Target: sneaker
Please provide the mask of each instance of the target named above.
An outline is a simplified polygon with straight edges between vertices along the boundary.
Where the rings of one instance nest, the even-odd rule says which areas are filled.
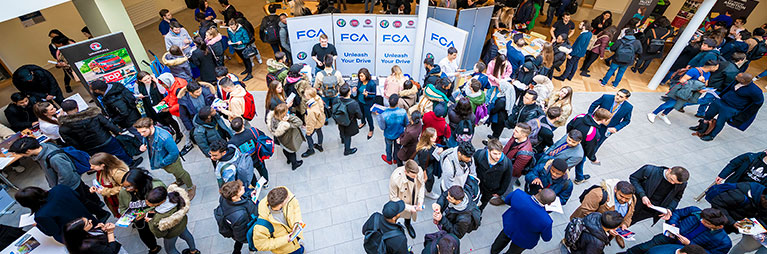
[[[243,81],[247,81],[253,78],[252,74],[249,73],[242,81],[245,82]]]
[[[431,192],[426,192],[424,196],[427,198],[431,199],[436,200],[439,198],[439,195],[435,193]]]
[[[390,165],[392,165],[393,161],[388,160],[387,156],[382,154],[381,157],[383,161]]]
[[[257,57],[257,60],[259,64],[263,64],[262,58],[261,57]]]
[[[189,153],[194,147],[195,146],[191,143],[189,143],[184,146],[180,152],[180,155],[183,156]]]
[[[648,113],[647,116],[647,118],[650,123],[654,123],[656,118],[656,115],[652,113]]]
[[[345,156],[353,154],[357,152],[357,148],[352,148],[348,151],[345,151],[344,154]]]
[[[318,144],[314,144],[314,146],[313,147],[320,152],[324,152],[324,150],[322,146]]]
[[[295,170],[303,164],[303,162],[304,161],[300,160],[292,164],[292,170]]]
[[[603,79],[599,79],[599,82],[602,87],[605,87],[606,86],[606,82],[603,82]]]
[[[266,183],[261,187],[264,189],[268,189],[269,187],[268,181],[267,183]]]
[[[301,155],[302,158],[305,158],[310,156],[314,154],[316,152],[312,149],[310,149],[308,150],[302,154]]]
[[[488,144],[488,139],[485,139],[480,142],[483,144],[486,148]]]
[[[140,165],[143,161],[143,157],[139,157],[135,159],[134,159],[132,164],[129,166],[133,167],[137,167],[140,166]]]
[[[709,135],[705,135],[707,136],[701,136],[700,139],[704,141],[711,141],[715,138]]]
[[[578,180],[577,178],[574,182],[574,184],[578,185],[579,184],[584,183],[590,179],[590,175],[587,174],[583,176],[585,178]]]
[[[658,115],[658,119],[659,118],[665,123],[669,125],[671,125],[671,123],[667,116],[665,115]]]

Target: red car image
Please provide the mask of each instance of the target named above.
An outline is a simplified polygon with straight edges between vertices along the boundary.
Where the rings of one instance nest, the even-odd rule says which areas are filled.
[[[95,59],[88,64],[89,68],[96,73],[100,74],[108,72],[125,66],[126,65],[125,61],[121,58],[117,56],[113,55],[106,55]]]

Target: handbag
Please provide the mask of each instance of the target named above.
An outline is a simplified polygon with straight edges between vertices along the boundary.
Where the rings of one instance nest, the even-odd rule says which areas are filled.
[[[256,56],[257,52],[257,50],[252,44],[248,44],[243,51],[243,56],[247,58],[250,58]]]

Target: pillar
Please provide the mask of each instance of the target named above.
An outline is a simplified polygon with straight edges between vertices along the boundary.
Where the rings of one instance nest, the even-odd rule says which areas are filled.
[[[151,62],[141,41],[129,17],[121,0],[76,0],[72,1],[83,20],[95,37],[116,32],[123,32],[132,53],[136,61],[136,67],[142,61]]]
[[[425,32],[429,2],[429,0],[420,0],[418,7],[418,15],[416,28],[417,30],[416,35],[415,48],[413,56],[414,63],[412,66],[412,78],[419,82],[423,82],[419,79],[421,78],[420,71],[424,69],[421,60],[425,38]]]
[[[699,25],[703,23],[705,19],[716,2],[716,0],[704,0],[688,24],[684,29],[682,33],[667,55],[649,83],[647,87],[651,89],[656,89],[662,80],[668,72],[673,64],[679,56],[699,27]]]

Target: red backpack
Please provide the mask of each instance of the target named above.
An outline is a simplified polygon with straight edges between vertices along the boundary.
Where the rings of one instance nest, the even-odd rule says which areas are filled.
[[[244,118],[249,121],[254,119],[256,112],[255,104],[253,95],[249,92],[246,92],[246,94],[244,97],[245,106],[244,110],[243,117]]]

